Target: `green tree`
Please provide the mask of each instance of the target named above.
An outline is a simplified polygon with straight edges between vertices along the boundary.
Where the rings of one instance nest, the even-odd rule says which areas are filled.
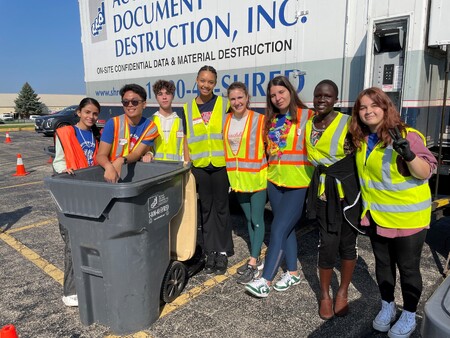
[[[30,85],[26,82],[23,86],[17,97],[14,102],[15,102],[15,111],[18,112],[21,118],[28,118],[30,114],[41,114],[43,109],[43,105],[40,101],[40,99]]]

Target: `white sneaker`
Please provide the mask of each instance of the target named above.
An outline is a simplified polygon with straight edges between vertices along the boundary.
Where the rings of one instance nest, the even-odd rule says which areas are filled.
[[[291,287],[292,286],[297,285],[299,284],[301,280],[299,276],[291,275],[288,270],[286,272],[282,274],[280,280],[276,282],[273,286],[273,288],[277,291],[281,292],[285,291]]]
[[[383,300],[382,301],[382,307],[376,317],[373,321],[373,328],[378,331],[383,332],[388,332],[390,328],[390,324],[395,320],[396,314],[396,309],[395,302],[393,301],[389,303]]]
[[[270,291],[270,287],[267,282],[268,281],[263,278],[259,278],[261,279],[256,279],[248,283],[245,287],[246,290],[255,296],[259,298],[266,298],[268,295]]]
[[[393,338],[408,338],[412,334],[416,327],[415,312],[411,312],[403,310],[401,315],[398,321],[391,328],[388,333],[388,337]]]
[[[62,297],[62,300],[65,305],[69,307],[78,307],[78,298],[76,294],[75,295],[65,296]]]

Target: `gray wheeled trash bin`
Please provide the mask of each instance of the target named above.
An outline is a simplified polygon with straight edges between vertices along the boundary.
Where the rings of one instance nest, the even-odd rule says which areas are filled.
[[[100,166],[96,166],[76,171],[75,175],[61,174],[44,179],[58,207],[58,220],[68,229],[72,251],[76,289],[78,295],[80,319],[85,326],[96,322],[108,326],[114,333],[125,334],[143,330],[159,318],[160,292],[162,280],[170,261],[169,236],[169,223],[182,207],[184,182],[188,176],[189,167],[183,167],[183,163],[171,163],[159,162],[145,163],[137,162],[123,167],[120,181],[116,184],[106,183],[103,178],[104,171]]]

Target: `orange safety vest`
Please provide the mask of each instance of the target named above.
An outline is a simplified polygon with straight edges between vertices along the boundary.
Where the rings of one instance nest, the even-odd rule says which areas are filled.
[[[75,130],[73,126],[66,126],[56,129],[56,133],[59,139],[62,146],[64,152],[64,156],[67,168],[75,169],[79,169],[88,167],[88,163],[86,157],[76,136]],[[96,156],[98,148],[98,142],[96,139],[95,143],[96,145],[95,150],[93,155],[94,165],[97,164],[96,160]]]
[[[312,163],[308,161],[305,140],[305,129],[308,119],[315,113],[310,109],[303,109],[299,108],[297,112],[297,124],[292,124],[286,140],[286,146],[283,151],[281,157],[276,154],[269,155],[268,180],[278,186],[293,188],[305,188],[309,186],[314,169]]]
[[[127,116],[124,114],[112,118],[114,125],[114,136],[110,154],[110,160],[113,161],[117,158],[122,156],[126,156],[136,147],[144,140],[152,140],[159,135],[157,127],[155,123],[151,119],[148,126],[144,130],[134,145],[133,149],[130,149],[130,139],[129,124]]]
[[[228,138],[229,129],[232,117],[232,113],[227,115],[224,127],[224,141],[226,168],[231,188],[236,191],[241,192],[253,192],[263,190],[267,188],[267,160],[265,154],[263,139],[264,115],[249,110],[246,123],[242,136],[237,154],[233,154]]]

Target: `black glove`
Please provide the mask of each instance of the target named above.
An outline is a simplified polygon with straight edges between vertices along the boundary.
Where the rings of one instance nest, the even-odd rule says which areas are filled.
[[[407,162],[411,162],[417,156],[411,151],[409,141],[402,137],[402,136],[397,126],[396,126],[394,130],[390,129],[389,132],[392,138],[393,144],[392,144],[395,151]]]

